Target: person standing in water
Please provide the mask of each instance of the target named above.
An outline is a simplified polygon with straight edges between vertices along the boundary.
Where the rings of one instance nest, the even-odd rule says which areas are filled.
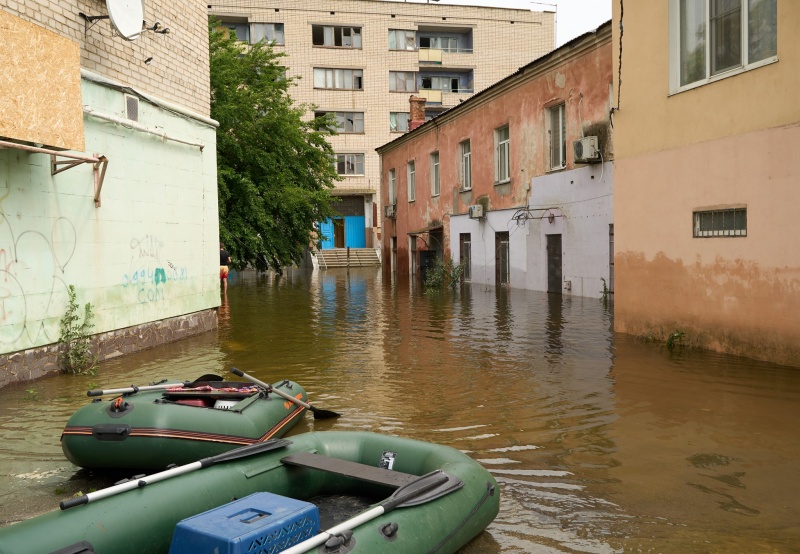
[[[231,262],[230,254],[226,250],[224,244],[220,241],[220,276],[221,286],[223,293],[227,292],[229,270],[229,266]]]

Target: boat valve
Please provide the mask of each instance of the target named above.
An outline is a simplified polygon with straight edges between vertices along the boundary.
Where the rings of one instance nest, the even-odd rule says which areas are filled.
[[[383,536],[388,539],[392,540],[396,538],[398,529],[398,524],[394,522],[390,522],[385,524],[380,527],[380,531]]]

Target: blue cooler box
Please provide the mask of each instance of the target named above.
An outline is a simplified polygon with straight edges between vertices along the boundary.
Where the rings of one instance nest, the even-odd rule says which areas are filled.
[[[175,528],[169,554],[201,554],[205,553],[224,554],[271,554],[280,552],[319,533],[319,509],[313,504],[265,492],[259,492],[179,522]]]

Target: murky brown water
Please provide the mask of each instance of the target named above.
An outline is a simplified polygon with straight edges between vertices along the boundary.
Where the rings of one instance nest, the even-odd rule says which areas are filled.
[[[317,406],[343,413],[337,420],[307,420],[294,430],[363,429],[444,443],[465,451],[489,468],[502,485],[501,513],[487,531],[465,549],[465,553],[634,552],[703,553],[800,552],[800,370],[703,352],[669,352],[664,346],[613,335],[611,314],[599,301],[474,286],[460,295],[427,296],[409,282],[388,283],[375,270],[338,270],[274,278],[249,274],[232,280],[217,332],[104,363],[96,377],[59,376],[0,390],[0,525],[52,508],[68,494],[108,485],[119,477],[76,470],[63,458],[58,439],[69,414],[86,402],[85,389],[143,384],[165,376],[186,379],[236,366],[269,382],[288,377],[302,383]]]

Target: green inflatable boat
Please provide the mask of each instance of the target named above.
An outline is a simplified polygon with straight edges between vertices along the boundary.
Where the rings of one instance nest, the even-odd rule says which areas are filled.
[[[85,468],[111,468],[162,469],[171,464],[183,464],[243,446],[283,436],[303,417],[307,405],[305,390],[294,382],[284,381],[271,385],[257,386],[252,383],[224,381],[219,377],[208,375],[217,380],[197,380],[191,383],[166,380],[159,384],[121,389],[88,391],[89,396],[115,395],[109,401],[97,398],[74,413],[67,422],[61,437],[62,451],[72,463]]]
[[[498,514],[500,493],[497,483],[487,470],[462,452],[446,446],[366,432],[309,432],[245,447],[126,482],[62,502],[60,510],[0,529],[0,554],[84,553],[109,554],[299,553],[332,554],[454,553],[485,529]]]

